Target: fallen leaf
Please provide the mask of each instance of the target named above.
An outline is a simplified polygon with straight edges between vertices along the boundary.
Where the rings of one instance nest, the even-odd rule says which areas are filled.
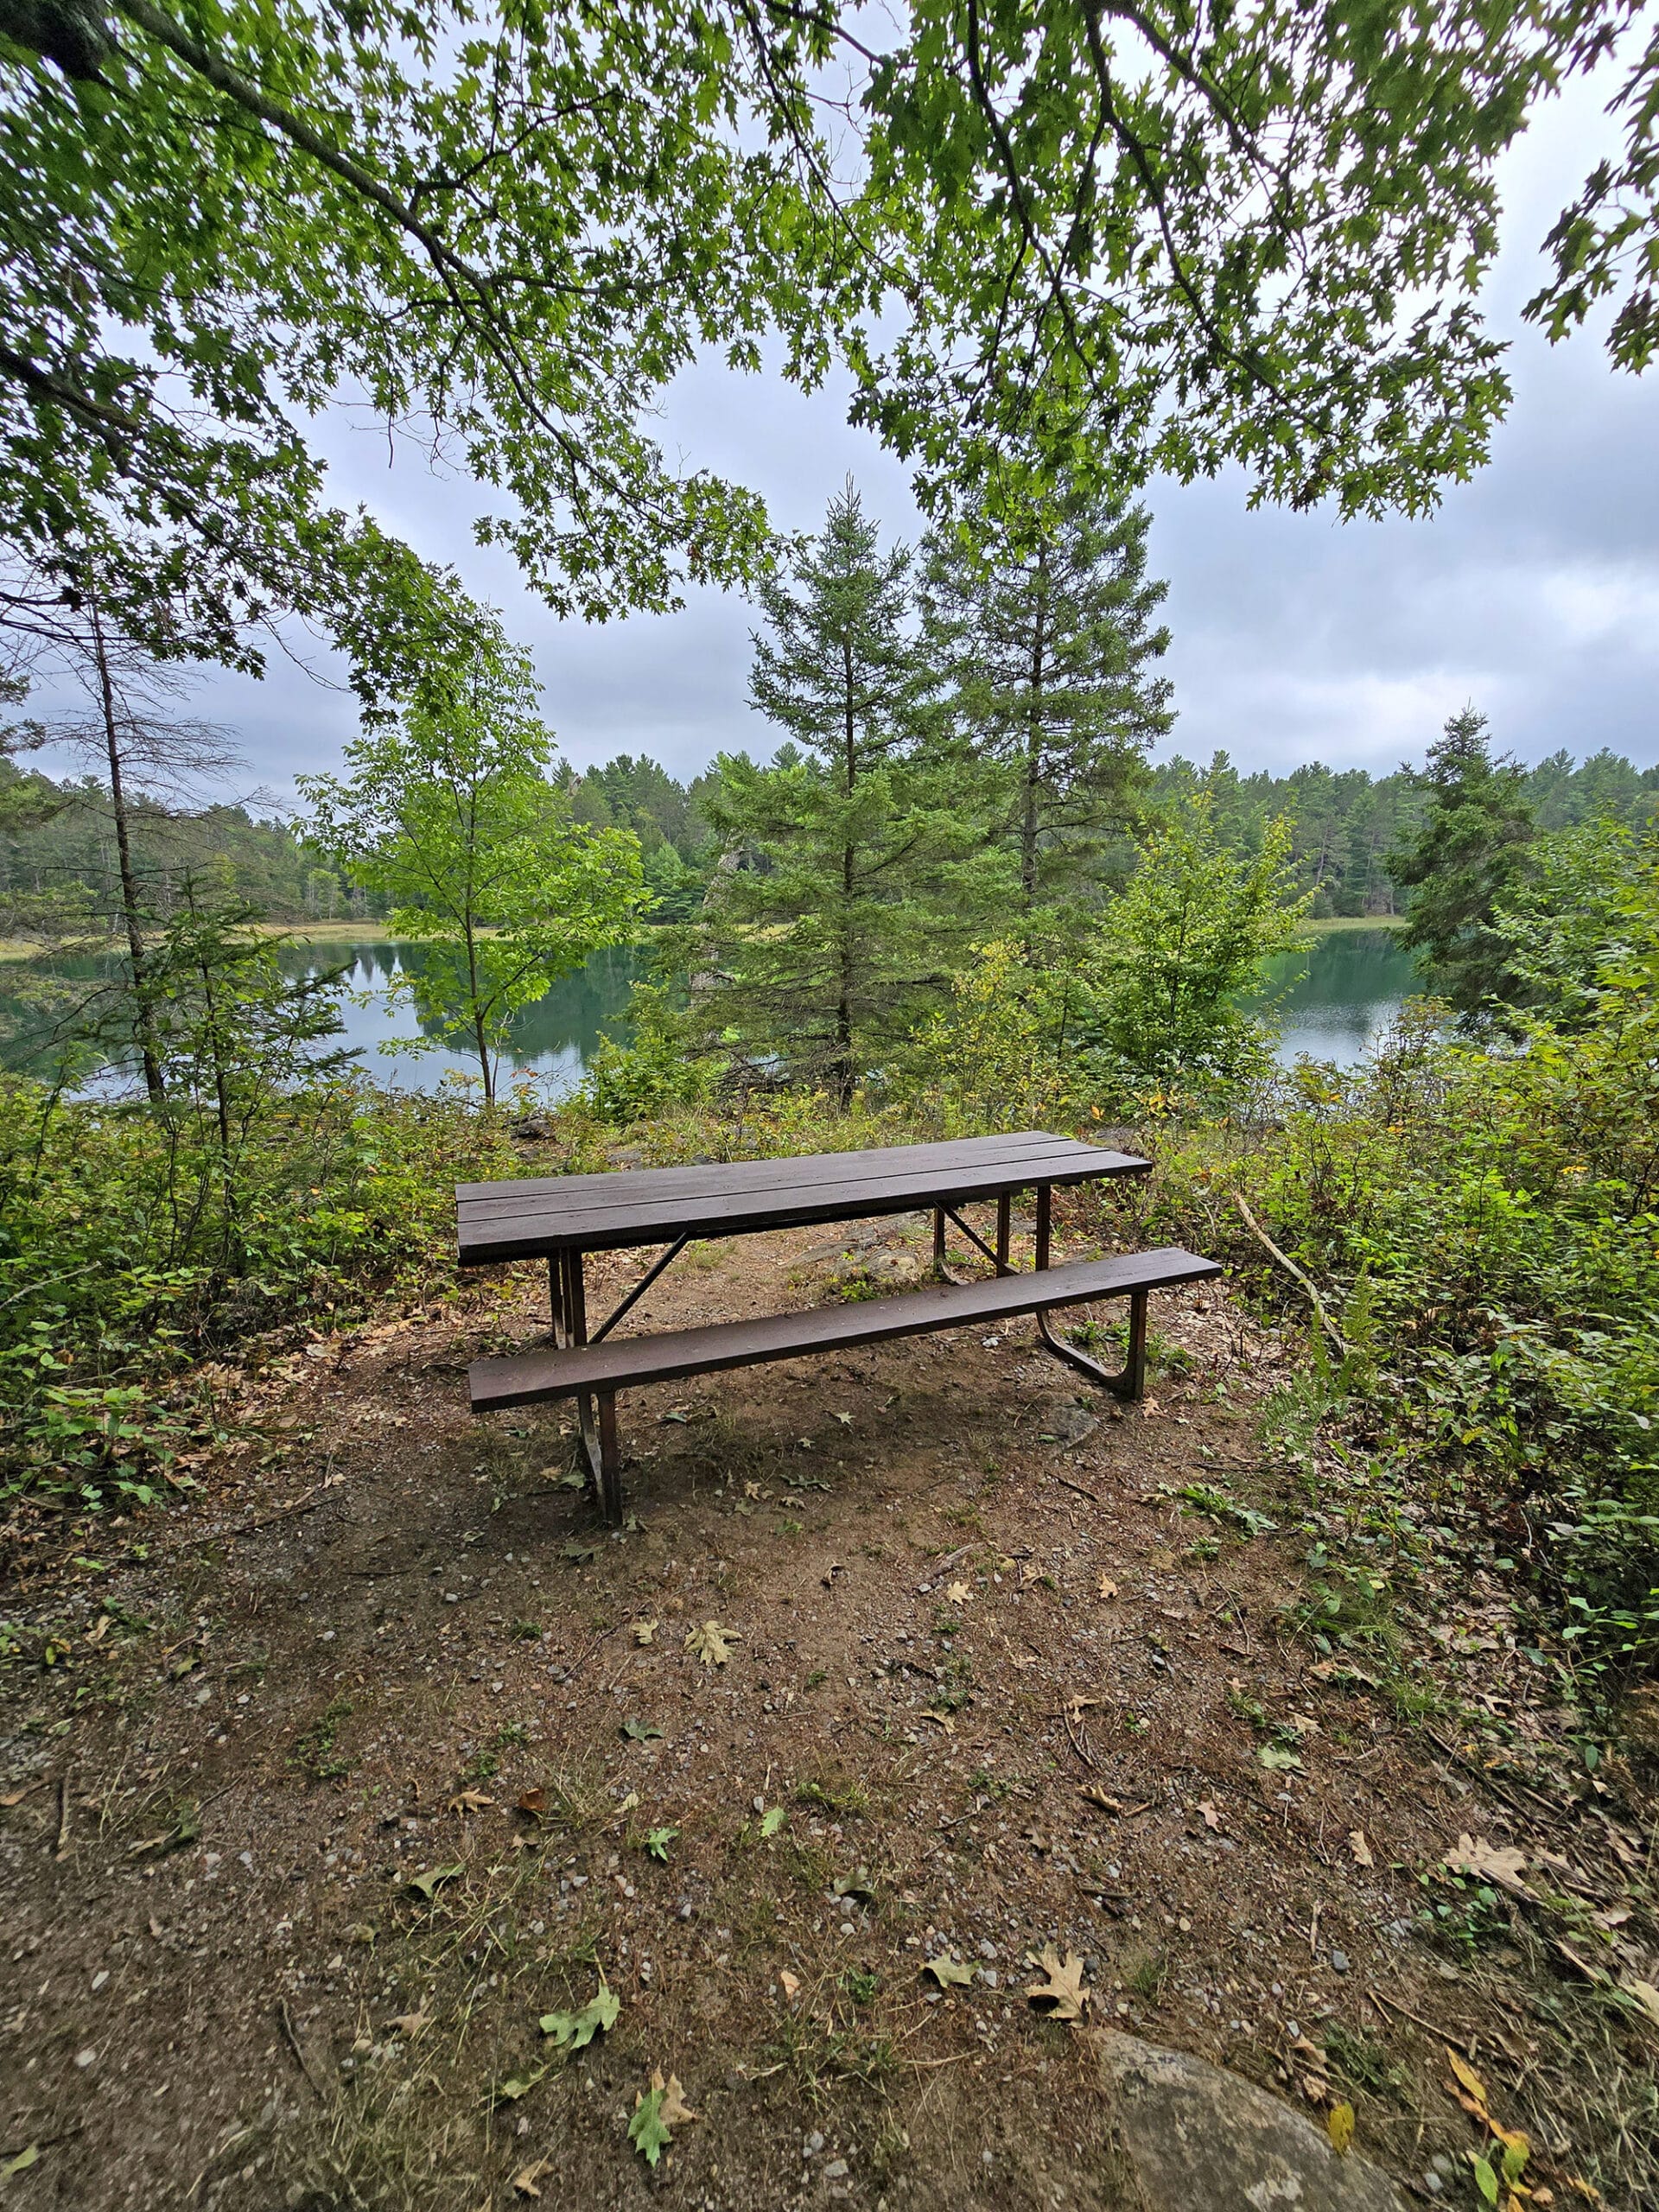
[[[1256,1755],[1259,1764],[1268,1770],[1276,1771],[1300,1771],[1302,1764],[1300,1755],[1287,1746],[1270,1743],[1259,1745]]]
[[[670,1844],[677,1839],[681,1832],[677,1827],[664,1826],[651,1829],[646,1836],[645,1848],[649,1855],[661,1863],[667,1864]]]
[[[607,2032],[614,2025],[620,2012],[620,1999],[602,1980],[598,1993],[578,2013],[553,2012],[542,2016],[538,2024],[542,2034],[550,2038],[563,2050],[574,2051],[588,2047],[598,2032]]]
[[[779,1980],[786,1998],[792,2002],[798,1993],[801,1985],[798,1977],[787,1970],[779,1969]]]
[[[1122,1817],[1130,1817],[1149,1809],[1154,1801],[1149,1800],[1133,1805],[1127,1804],[1108,1792],[1098,1783],[1081,1785],[1080,1794],[1088,1801],[1108,1813]]]
[[[784,1826],[787,1817],[786,1810],[782,1807],[773,1807],[767,1809],[762,1815],[760,1825],[760,1834],[763,1839],[768,1839],[775,1835]]]
[[[940,1988],[947,1991],[952,1986],[970,1986],[975,1980],[975,1967],[945,1954],[925,1962],[922,1972],[933,1977]]]
[[[636,2094],[635,2108],[628,2124],[627,2137],[654,2171],[658,2164],[663,2150],[671,2145],[672,2138],[663,2113],[668,2091],[660,2071],[654,2072],[650,2091]]]
[[[620,1732],[626,1739],[635,1742],[644,1742],[662,1738],[664,1732],[658,1726],[631,1717],[622,1723]]]
[[[539,1818],[546,1813],[547,1802],[545,1789],[535,1787],[523,1791],[517,1801],[517,1809],[525,1815]]]
[[[837,1412],[833,1415],[836,1421],[849,1429],[852,1428],[854,1417],[850,1413],[843,1412]]]
[[[464,1876],[466,1870],[464,1865],[457,1863],[425,1871],[409,1878],[402,1885],[405,1891],[413,1891],[431,1901],[438,1886]]]
[[[514,2102],[519,2101],[543,2080],[550,2069],[549,2065],[543,2065],[523,2075],[510,2077],[497,2085],[491,2094],[492,2102]]]
[[[1116,1580],[1103,1573],[1100,1576],[1098,1594],[1101,1600],[1108,1601],[1116,1599],[1119,1593],[1119,1586]]]
[[[448,1802],[448,1809],[451,1812],[475,1812],[492,1807],[496,1801],[486,1794],[474,1789],[469,1788],[460,1792]]]
[[[562,1557],[573,1563],[588,1563],[598,1557],[601,1548],[598,1542],[571,1538],[562,1547]]]
[[[835,1877],[831,1885],[831,1894],[837,1898],[849,1898],[873,1901],[875,1895],[868,1867],[861,1864],[851,1873]]]
[[[705,1666],[722,1667],[728,1662],[731,1644],[741,1639],[736,1631],[724,1628],[715,1621],[709,1620],[690,1630],[684,1640],[686,1649]]]
[[[1446,2045],[1446,2054],[1452,2071],[1458,2083],[1479,2107],[1484,2115],[1487,2105],[1488,2093],[1482,2079],[1458,2052]]]
[[[938,1707],[928,1707],[923,1717],[937,1724],[947,1736],[956,1733],[956,1723],[953,1718]]]
[[[701,2117],[684,2102],[682,2086],[677,2075],[670,2074],[664,2085],[661,2070],[653,2070],[652,2089],[662,2088],[664,2092],[659,2117],[665,2125],[672,2126],[694,2120]]]
[[[542,2193],[537,2183],[551,2164],[550,2158],[544,2158],[523,2168],[512,2177],[512,2186],[516,2193],[527,2198],[540,2199]]]
[[[1376,1863],[1363,1830],[1357,1828],[1349,1834],[1349,1846],[1354,1860],[1362,1866],[1371,1867]]]
[[[965,1581],[957,1580],[949,1585],[944,1594],[948,1601],[959,1606],[966,1603],[972,1595],[971,1586]]]
[[[642,1648],[652,1644],[658,1622],[655,1618],[648,1621],[643,1620],[638,1621],[632,1625],[632,1633],[635,1644]]]
[[[1529,1895],[1521,1878],[1527,1864],[1524,1853],[1512,1847],[1491,1846],[1484,1838],[1478,1839],[1461,1834],[1456,1849],[1446,1853],[1443,1863],[1450,1871],[1467,1873],[1493,1882],[1517,1895]]]
[[[423,2009],[392,2018],[387,2025],[408,2041],[414,2041],[429,2024],[429,2017]]]
[[[1220,1815],[1211,1800],[1198,1801],[1197,1808],[1207,1827],[1218,1833],[1222,1825]]]
[[[31,1783],[11,1791],[0,1795],[0,1808],[11,1808],[22,1802],[39,1784]]]
[[[12,2157],[0,2161],[0,2178],[7,2178],[34,2167],[39,2158],[40,2150],[38,2144],[32,2143]]]
[[[1080,2020],[1090,1999],[1083,1986],[1084,1961],[1077,1955],[1068,1952],[1063,1961],[1052,1944],[1045,1946],[1038,1962],[1045,1979],[1027,1987],[1026,1993],[1028,2002],[1046,2009],[1047,2017],[1062,2021]]]
[[[1659,2027],[1659,1988],[1650,1982],[1628,1974],[1620,1977],[1619,1987],[1636,2000],[1647,2015],[1650,2024]]]
[[[1333,2106],[1326,2115],[1326,2132],[1333,2148],[1339,2156],[1346,2154],[1351,2144],[1355,2129],[1355,2116],[1351,2105],[1346,2102],[1340,2102]]]

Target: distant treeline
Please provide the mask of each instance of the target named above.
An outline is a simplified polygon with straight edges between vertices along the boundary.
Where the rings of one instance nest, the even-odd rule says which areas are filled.
[[[1242,772],[1220,752],[1203,768],[1179,755],[1151,767],[1137,799],[1149,818],[1182,791],[1206,787],[1229,842],[1258,851],[1268,824],[1281,816],[1292,819],[1294,862],[1316,916],[1393,916],[1403,901],[1386,868],[1386,855],[1422,803],[1405,771],[1382,777],[1311,763],[1285,776]],[[218,804],[191,811],[143,804],[134,808],[134,861],[163,914],[191,878],[233,894],[274,921],[379,918],[384,902],[346,882],[281,820],[257,818],[244,804]],[[0,897],[16,912],[31,900],[81,895],[90,917],[115,911],[116,856],[107,791],[92,779],[63,784],[0,759]],[[681,783],[649,757],[623,754],[582,774],[566,765],[562,776],[577,819],[630,829],[639,836],[659,921],[684,921],[700,906],[720,852],[698,804],[713,779]],[[1640,829],[1659,816],[1659,766],[1640,769],[1605,747],[1578,765],[1564,748],[1527,772],[1523,785],[1540,830],[1553,830],[1603,817]]]

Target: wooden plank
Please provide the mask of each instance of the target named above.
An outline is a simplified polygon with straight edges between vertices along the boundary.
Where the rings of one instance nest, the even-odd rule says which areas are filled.
[[[956,1206],[1027,1188],[1038,1181],[1065,1184],[1147,1173],[1150,1161],[1104,1150],[1084,1151],[1075,1159],[1004,1163],[946,1180],[935,1173],[752,1193],[728,1192],[693,1200],[682,1199],[662,1210],[650,1205],[569,1211],[549,1205],[480,1223],[468,1212],[458,1225],[458,1262],[467,1267],[538,1255],[568,1246],[594,1251],[663,1242],[686,1230],[696,1236],[728,1236],[896,1213],[942,1204]]]
[[[693,1168],[617,1171],[606,1175],[532,1179],[467,1187],[456,1194],[459,1217],[475,1226],[505,1215],[551,1208],[573,1211],[651,1208],[658,1214],[681,1204],[733,1194],[754,1197],[806,1188],[831,1192],[874,1180],[918,1176],[948,1177],[1017,1166],[1059,1167],[1098,1154],[1102,1149],[1072,1141],[1045,1138],[1016,1144],[998,1141],[995,1147],[912,1147],[706,1165]],[[959,1156],[925,1157],[934,1151]]]
[[[473,1408],[480,1412],[566,1396],[582,1390],[611,1390],[962,1326],[973,1326],[1096,1299],[1206,1280],[1221,1273],[1219,1263],[1175,1247],[961,1285],[934,1286],[891,1298],[629,1338],[610,1338],[599,1344],[475,1361],[468,1370]]]

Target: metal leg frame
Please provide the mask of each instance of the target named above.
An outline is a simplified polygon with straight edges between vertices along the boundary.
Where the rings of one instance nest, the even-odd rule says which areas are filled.
[[[616,1427],[614,1391],[578,1393],[577,1404],[581,1439],[597,1505],[607,1523],[619,1526],[622,1518],[620,1456]],[[554,1342],[562,1348],[588,1344],[583,1256],[580,1251],[567,1250],[550,1258],[550,1291]]]
[[[1053,1336],[1046,1313],[1039,1311],[1036,1316],[1039,1337],[1046,1348],[1054,1356],[1126,1402],[1140,1401],[1145,1390],[1148,1292],[1131,1292],[1126,1364],[1115,1375],[1080,1349]],[[1046,1185],[1038,1187],[1037,1203],[1035,1269],[1044,1271],[1051,1265],[1052,1236],[1052,1187]]]
[[[998,1198],[995,1249],[971,1227],[954,1207],[940,1206],[934,1208],[933,1271],[938,1279],[959,1284],[966,1280],[952,1274],[945,1263],[945,1224],[948,1219],[970,1244],[993,1263],[998,1276],[1015,1273],[1010,1263],[1011,1200],[1006,1194]]]

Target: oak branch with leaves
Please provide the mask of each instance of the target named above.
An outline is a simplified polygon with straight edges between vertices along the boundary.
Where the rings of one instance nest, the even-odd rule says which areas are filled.
[[[1509,389],[1480,296],[1499,238],[1496,163],[1565,79],[1606,63],[1614,91],[1605,155],[1547,241],[1554,270],[1530,309],[1554,338],[1610,302],[1613,359],[1640,371],[1658,336],[1659,38],[1643,38],[1644,0],[1194,7],[1171,0],[915,0],[896,25],[829,0],[613,0],[613,5],[242,0],[176,10],[155,0],[0,0],[0,528],[22,554],[129,562],[135,599],[147,565],[196,592],[200,639],[229,653],[245,604],[302,588],[318,532],[331,559],[346,525],[326,509],[305,417],[345,396],[458,462],[492,498],[480,535],[507,545],[556,610],[591,616],[674,604],[684,582],[752,582],[769,554],[764,510],[741,486],[671,467],[646,426],[666,385],[700,355],[816,385],[839,359],[854,378],[854,412],[913,464],[925,501],[941,511],[966,493],[1018,506],[1054,481],[1133,489],[1158,469],[1187,479],[1241,462],[1259,497],[1360,513],[1421,510],[1482,462]]]

